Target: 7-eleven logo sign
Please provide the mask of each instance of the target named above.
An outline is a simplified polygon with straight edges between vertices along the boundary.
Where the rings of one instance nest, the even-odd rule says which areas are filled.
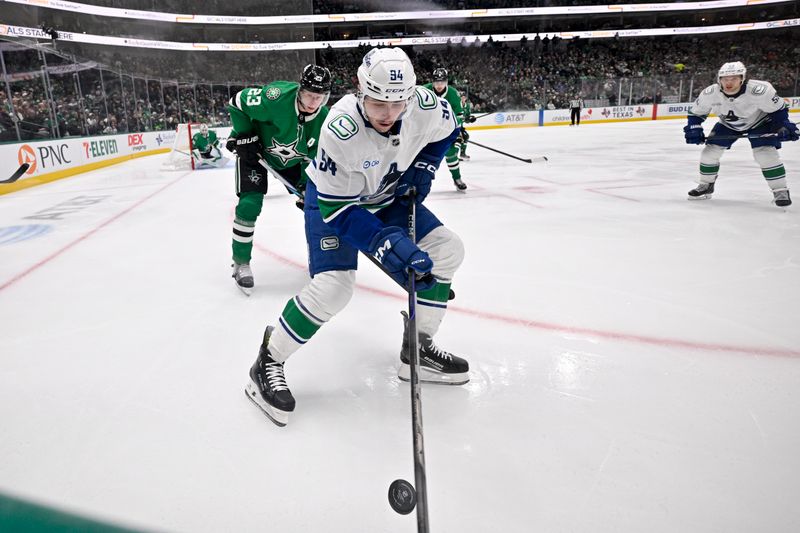
[[[26,144],[23,144],[18,151],[18,161],[21,166],[24,163],[29,163],[30,165],[29,169],[27,170],[26,174],[32,174],[36,171],[37,167],[37,162],[34,150],[33,148]]]

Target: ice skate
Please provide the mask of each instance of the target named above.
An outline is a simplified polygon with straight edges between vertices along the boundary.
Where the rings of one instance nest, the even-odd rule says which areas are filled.
[[[459,159],[462,161],[470,161],[471,159],[472,158],[468,155],[463,153],[461,155],[460,153]]]
[[[267,346],[273,327],[268,325],[257,359],[249,371],[250,379],[246,386],[245,391],[246,396],[261,409],[277,425],[281,427],[287,425],[289,413],[295,409],[295,400],[291,393],[286,382],[284,372],[284,364],[273,360]]]
[[[250,296],[254,287],[254,280],[252,272],[248,263],[236,263],[232,264],[233,270],[232,276],[234,279],[237,286],[242,292],[248,296]]]
[[[419,378],[420,382],[425,383],[455,385],[461,385],[469,382],[469,365],[466,360],[443,350],[438,347],[430,336],[422,333],[419,336],[419,351],[420,371]],[[410,381],[411,370],[407,330],[408,320],[408,315],[402,311],[404,323],[404,333],[400,357],[401,361],[398,376],[402,381]]]
[[[773,191],[774,197],[774,202],[776,206],[782,207],[786,207],[792,204],[789,191],[789,190],[785,188],[783,189],[778,189]]]
[[[710,199],[714,191],[714,183],[700,183],[696,188],[689,191],[688,194],[688,200],[695,200]]]
[[[462,192],[466,190],[468,186],[459,178],[457,178],[453,180],[454,184],[458,191]]]

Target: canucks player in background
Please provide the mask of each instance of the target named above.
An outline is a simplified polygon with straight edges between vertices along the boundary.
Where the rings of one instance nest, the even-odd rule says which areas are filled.
[[[300,82],[276,81],[260,88],[246,88],[232,97],[228,106],[232,123],[231,136],[226,144],[228,150],[237,154],[236,177],[236,192],[238,199],[233,226],[233,277],[237,285],[248,296],[255,284],[250,266],[255,224],[262,209],[263,199],[268,190],[267,171],[259,161],[264,160],[269,167],[269,172],[286,186],[289,191],[298,195],[297,205],[302,209],[307,176],[305,170],[311,160],[316,156],[320,128],[328,113],[327,103],[331,87],[331,75],[327,68],[308,64],[303,70]]]
[[[461,178],[459,159],[460,151],[462,145],[464,141],[462,129],[464,118],[460,95],[454,87],[448,85],[448,73],[446,69],[442,68],[438,68],[433,71],[433,82],[422,86],[433,91],[437,96],[446,100],[455,115],[459,128],[459,134],[445,155],[447,165],[453,179],[454,184],[459,191],[463,191],[468,188]]]
[[[208,124],[201,124],[199,128],[199,132],[193,135],[192,142],[192,155],[196,168],[201,166],[222,167],[227,163],[228,159],[223,156],[219,148],[219,141],[215,132],[209,129]]]
[[[688,123],[684,128],[686,143],[691,144],[705,144],[700,160],[699,186],[688,192],[689,199],[707,199],[712,195],[720,166],[720,160],[724,152],[740,137],[747,136],[752,148],[754,158],[761,168],[762,174],[773,193],[775,205],[784,207],[792,204],[786,180],[786,172],[778,152],[783,141],[798,141],[798,126],[789,119],[787,106],[769,82],[746,79],[746,68],[742,62],[730,62],[723,64],[718,73],[718,82],[708,87],[700,94],[689,112]],[[704,135],[702,123],[710,113],[716,114],[720,119],[708,136]]]
[[[306,193],[305,222],[311,280],[293,299],[289,300],[277,321],[267,327],[245,393],[278,425],[285,425],[296,404],[285,378],[284,362],[311,339],[318,330],[346,306],[353,294],[359,251],[372,255],[395,281],[406,286],[409,267],[421,277],[417,285],[418,305],[416,309],[422,382],[458,385],[469,381],[469,365],[465,360],[439,348],[433,340],[446,311],[451,281],[463,259],[464,249],[460,237],[445,227],[423,204],[438,166],[458,135],[459,126],[451,106],[428,89],[416,86],[416,76],[408,56],[399,48],[370,49],[358,70],[359,93],[345,96],[332,108],[320,134],[320,145]],[[416,244],[407,237],[408,197],[403,195],[412,185],[417,191]],[[401,347],[399,377],[408,381],[410,373],[408,346],[405,339]]]

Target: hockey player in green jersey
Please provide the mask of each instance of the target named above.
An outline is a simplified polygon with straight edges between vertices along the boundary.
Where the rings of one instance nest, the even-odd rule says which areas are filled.
[[[463,126],[463,111],[460,96],[456,89],[448,85],[448,73],[446,69],[442,68],[438,68],[433,71],[433,82],[423,86],[432,90],[438,96],[446,100],[450,106],[456,118],[459,127]],[[445,155],[445,158],[456,188],[460,191],[466,190],[467,186],[461,178],[461,174],[459,166],[459,155],[463,141],[462,133],[455,141]]]
[[[290,191],[298,196],[297,205],[302,209],[304,192],[307,180],[305,169],[316,155],[320,129],[328,113],[327,103],[331,87],[331,75],[327,68],[308,64],[303,70],[300,82],[276,81],[260,88],[245,88],[231,98],[228,108],[231,115],[232,131],[226,147],[237,154],[236,177],[236,191],[238,199],[233,226],[233,277],[237,285],[248,296],[255,285],[250,266],[255,223],[262,209],[263,198],[267,191],[267,170]]]
[[[216,133],[208,128],[208,124],[201,124],[199,128],[199,132],[193,135],[192,140],[192,156],[194,160],[195,169],[205,165],[213,167],[222,167],[227,163],[228,159],[223,156],[219,148],[219,142]]]
[[[463,113],[463,123],[471,123],[476,121],[476,117],[471,114],[471,104],[465,94],[461,94],[461,101]],[[461,127],[462,141],[460,149],[459,159],[463,161],[469,161],[470,157],[466,153],[466,151],[469,139],[469,134],[463,125]]]

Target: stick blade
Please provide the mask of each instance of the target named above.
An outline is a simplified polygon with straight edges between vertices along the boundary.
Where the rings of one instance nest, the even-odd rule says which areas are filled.
[[[0,183],[5,184],[12,183],[18,180],[21,176],[27,172],[30,167],[30,163],[25,162],[12,174],[12,176],[5,180],[1,180]]]

